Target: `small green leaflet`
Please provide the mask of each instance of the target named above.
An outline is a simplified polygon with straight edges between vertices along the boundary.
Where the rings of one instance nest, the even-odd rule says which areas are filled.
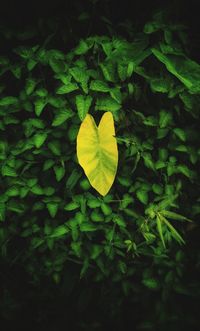
[[[96,103],[95,110],[100,110],[114,112],[118,111],[121,107],[121,104],[120,104],[112,98],[107,96],[107,97],[97,99]]]
[[[71,173],[66,182],[66,189],[68,190],[72,190],[75,186],[78,181],[81,177],[82,176],[81,172],[79,172],[75,167]]]
[[[159,124],[160,128],[164,128],[168,126],[168,125],[172,123],[173,120],[172,115],[171,113],[166,110],[161,110],[159,113]]]
[[[47,208],[51,217],[54,218],[56,216],[58,208],[58,203],[56,202],[51,201],[53,202],[48,202],[47,204]]]
[[[8,165],[3,165],[1,169],[2,176],[15,177],[17,177],[17,174],[14,168],[13,168]]]
[[[190,222],[194,222],[193,221],[184,216],[171,211],[166,210],[162,210],[160,213],[164,216],[175,220],[181,220]]]
[[[36,148],[40,148],[44,143],[47,138],[47,133],[43,132],[39,132],[37,133],[33,136],[33,140],[34,144],[36,147]]]
[[[185,142],[186,140],[186,134],[184,130],[180,128],[174,128],[173,131],[178,138],[182,141]]]
[[[79,117],[81,121],[83,121],[89,110],[92,102],[92,97],[90,96],[77,95],[76,98],[76,105],[78,112]]]
[[[110,91],[110,87],[108,85],[105,81],[97,80],[92,80],[90,84],[90,90],[96,91],[99,92],[108,92]]]
[[[62,225],[61,225],[55,228],[53,231],[50,236],[47,237],[51,238],[58,238],[63,236],[69,232],[70,231],[68,227],[64,224]]]
[[[74,53],[77,55],[81,55],[86,53],[89,49],[90,48],[87,43],[83,40],[82,39],[79,43],[79,45],[75,48]]]
[[[177,241],[178,242],[180,243],[178,244],[185,244],[185,241],[184,240],[174,227],[170,224],[166,218],[159,213],[159,215],[160,221],[165,223],[170,230],[172,235]]]
[[[166,248],[165,241],[164,242],[163,232],[161,220],[158,214],[156,218],[157,225],[157,229],[160,236],[161,240],[163,244],[163,247]]]
[[[48,143],[48,147],[54,155],[59,156],[61,155],[61,145],[59,140],[54,140]]]
[[[115,78],[115,73],[114,64],[111,62],[107,62],[109,63],[101,63],[100,66],[102,70],[102,72],[106,81],[111,82],[115,82],[116,76]]]
[[[35,112],[38,117],[40,116],[43,110],[47,103],[46,98],[40,98],[36,99],[34,103],[35,107]]]
[[[89,74],[88,76],[87,70],[84,69],[80,67],[76,66],[71,68],[70,67],[69,71],[72,76],[76,82],[81,83],[87,83],[89,79]]]
[[[4,221],[5,220],[5,216],[6,206],[4,202],[0,202],[0,221]]]
[[[34,90],[37,83],[37,81],[33,79],[30,78],[26,80],[25,90],[27,95],[31,95]]]
[[[7,97],[1,98],[0,101],[0,106],[8,106],[13,105],[18,103],[18,99],[16,97],[8,96]]]
[[[65,173],[65,168],[61,166],[57,165],[55,165],[54,168],[54,170],[56,177],[57,182],[62,181],[60,180],[64,177]]]
[[[64,61],[57,59],[52,58],[49,60],[49,64],[52,70],[56,73],[58,73],[65,72],[66,68],[66,65]]]
[[[78,85],[75,83],[73,83],[69,82],[69,83],[65,85],[61,85],[61,86],[57,88],[56,93],[57,94],[67,94],[74,91],[78,89]]]
[[[66,120],[70,118],[74,115],[71,109],[61,109],[57,111],[56,110],[56,114],[52,123],[52,127],[53,125],[54,127],[62,125]]]

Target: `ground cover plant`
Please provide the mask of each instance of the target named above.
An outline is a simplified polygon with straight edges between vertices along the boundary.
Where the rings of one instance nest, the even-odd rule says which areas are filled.
[[[39,43],[34,41],[36,31],[16,34],[17,42],[9,53],[0,55],[0,218],[1,268],[22,268],[36,288],[47,278],[49,287],[55,295],[54,281],[61,303],[64,292],[68,299],[73,293],[74,301],[83,320],[76,323],[76,329],[102,329],[105,321],[89,323],[86,309],[94,302],[97,290],[101,314],[112,323],[115,318],[121,327],[125,323],[121,315],[125,301],[128,307],[136,307],[135,321],[139,330],[153,330],[170,326],[173,331],[187,323],[194,328],[198,325],[194,314],[183,316],[188,302],[199,300],[199,280],[195,277],[191,286],[187,284],[188,278],[186,271],[191,262],[198,277],[200,252],[193,246],[189,251],[190,233],[199,232],[200,194],[199,166],[200,156],[199,135],[200,65],[190,58],[186,29],[183,25],[166,22],[162,12],[158,12],[139,32],[125,24],[126,37],[121,33],[116,33],[108,20],[107,25],[108,33],[103,35],[91,35],[76,39],[73,46],[69,48],[64,41],[60,48],[54,44],[55,33],[50,34]],[[114,181],[106,194],[101,194],[90,184],[90,180],[79,163],[77,155],[77,137],[81,125],[88,115],[93,116],[97,125],[105,113],[113,117],[118,154],[118,165]],[[2,274],[3,291],[2,318],[5,323],[15,319],[21,308],[9,292],[8,282]],[[140,310],[148,308],[150,297],[156,307],[142,320]],[[48,312],[43,308],[43,315],[37,316],[38,323],[46,323]],[[12,33],[4,29],[2,38],[8,41],[13,38]],[[182,310],[175,306],[173,300],[182,300]],[[94,152],[93,158],[96,163],[99,157]],[[105,163],[105,174],[111,170]],[[80,22],[87,20],[83,13]],[[49,29],[54,29],[55,22],[51,23]],[[104,134],[109,133],[110,128],[105,128]],[[99,176],[95,171],[93,179]]]

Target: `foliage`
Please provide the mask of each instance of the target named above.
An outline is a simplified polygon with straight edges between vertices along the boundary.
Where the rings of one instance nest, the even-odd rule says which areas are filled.
[[[57,285],[64,279],[67,265],[72,262],[80,267],[78,271],[80,279],[88,279],[92,282],[99,282],[111,279],[113,283],[119,284],[124,296],[136,295],[142,291],[160,291],[164,305],[171,292],[186,295],[183,276],[185,268],[183,261],[187,259],[182,243],[187,245],[190,229],[198,227],[200,192],[198,167],[200,160],[199,135],[199,93],[200,79],[199,64],[190,59],[185,50],[185,42],[181,39],[182,27],[161,23],[160,17],[155,16],[153,21],[146,24],[142,33],[134,33],[131,42],[117,35],[90,36],[81,39],[72,50],[62,50],[51,47],[51,43],[23,44],[14,48],[12,54],[0,57],[0,174],[0,235],[2,260],[23,265],[36,285],[43,276],[52,278]],[[109,193],[102,197],[93,189],[78,162],[76,154],[76,141],[79,128],[86,115],[90,114],[98,121],[105,112],[111,112],[114,118],[119,154],[119,162],[115,181]],[[196,285],[187,296],[199,296],[199,290]],[[133,278],[139,283],[137,290]],[[141,329],[149,328],[143,323]],[[158,34],[154,40],[151,35]],[[158,306],[157,317],[160,311]]]

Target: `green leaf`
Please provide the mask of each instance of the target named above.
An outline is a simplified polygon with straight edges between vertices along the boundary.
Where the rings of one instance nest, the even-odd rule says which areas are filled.
[[[65,72],[67,67],[64,61],[59,59],[54,58],[50,58],[49,60],[49,64],[52,70],[56,73],[58,73]]]
[[[173,131],[178,138],[182,141],[185,142],[186,140],[186,134],[184,130],[180,128],[177,128],[173,129]]]
[[[61,145],[59,141],[55,140],[53,141],[52,141],[48,143],[48,147],[54,155],[59,156],[61,155]]]
[[[65,58],[65,57],[64,53],[57,49],[51,49],[47,51],[46,55],[49,59],[64,60]]]
[[[157,131],[157,139],[161,139],[165,137],[166,137],[167,133],[168,135],[169,129],[170,128],[158,128]]]
[[[160,214],[171,219],[177,220],[181,220],[190,222],[194,222],[193,221],[184,216],[171,211],[166,210],[162,210],[161,212],[160,210]]]
[[[150,85],[153,92],[166,93],[168,93],[169,92],[172,85],[172,81],[166,77],[161,77],[163,78],[154,78],[150,80]]]
[[[1,171],[2,176],[13,177],[17,177],[17,173],[16,173],[15,169],[7,165],[3,165]]]
[[[44,143],[47,138],[48,134],[47,136],[47,133],[43,132],[38,132],[40,133],[36,133],[33,137],[33,139],[34,145],[37,147],[35,148],[40,148]]]
[[[46,98],[39,98],[37,99],[36,99],[34,103],[35,107],[35,112],[38,117],[40,116],[47,103]]]
[[[96,110],[108,111],[115,112],[119,110],[120,108],[121,110],[121,104],[120,104],[112,98],[110,97],[103,97],[105,98],[101,98],[97,99],[95,109]]]
[[[31,192],[37,195],[43,195],[43,190],[41,186],[36,184],[36,185],[31,188]]]
[[[83,121],[89,110],[91,106],[92,101],[92,97],[90,96],[77,95],[75,101],[76,101],[76,105],[78,112],[79,117],[81,121]]]
[[[43,171],[46,171],[53,167],[53,166],[55,162],[55,161],[51,159],[48,159],[44,162],[43,167]]]
[[[93,244],[91,248],[90,254],[90,258],[94,260],[96,260],[97,257],[102,253],[103,249],[103,248],[102,246],[97,244]]]
[[[80,173],[77,169],[73,169],[71,173],[66,182],[66,189],[68,190],[72,190],[75,186],[78,181],[81,177],[82,176],[81,171]]]
[[[101,201],[98,199],[89,199],[87,202],[88,207],[92,209],[94,208],[95,209],[101,206]]]
[[[74,53],[77,55],[81,55],[87,53],[87,51],[88,51],[90,47],[88,45],[84,40],[80,40],[80,41],[77,47],[75,48]]]
[[[89,258],[86,257],[83,262],[83,265],[80,272],[80,279],[82,279],[84,275],[85,275],[87,270],[88,270],[90,264],[89,263]]]
[[[16,48],[15,47],[14,52],[24,59],[26,59],[31,58],[31,57],[33,54],[33,50],[29,47],[24,46],[20,46]]]
[[[143,152],[142,155],[142,157],[144,161],[145,166],[148,168],[153,169],[151,170],[155,171],[155,165],[153,159],[152,161],[152,157],[150,153],[148,152]]]
[[[60,108],[58,109],[66,107],[66,101],[63,97],[55,96],[57,97],[48,96],[48,103],[52,106],[56,108]]]
[[[42,245],[44,243],[44,239],[37,237],[33,238],[32,237],[31,244],[32,249],[35,249]]]
[[[157,229],[160,236],[161,240],[163,244],[163,247],[166,248],[166,247],[163,235],[162,225],[161,220],[159,215],[157,215],[156,219],[157,225]]]
[[[5,215],[6,207],[4,202],[0,202],[0,221],[4,221],[5,219]]]
[[[120,90],[120,88],[116,87],[111,89],[110,90],[110,96],[116,101],[121,104],[122,100],[122,94]]]
[[[29,78],[26,80],[25,89],[27,95],[31,95],[34,90],[37,83],[37,81],[31,78]]]
[[[52,196],[55,192],[55,188],[51,187],[52,186],[48,186],[44,188],[43,189],[43,194],[47,196]]]
[[[90,215],[92,221],[96,222],[100,222],[104,220],[104,216],[100,213],[94,210]]]
[[[118,63],[117,70],[119,77],[121,81],[125,81],[127,77],[127,66],[126,64]]]
[[[17,202],[13,200],[12,200],[8,202],[7,205],[7,210],[15,212],[18,214],[23,214],[25,210],[25,205],[21,203],[18,202],[20,201]]]
[[[104,215],[108,216],[108,215],[112,214],[112,209],[108,204],[102,203],[101,205],[101,209]]]
[[[16,97],[8,96],[0,99],[0,106],[10,106],[18,103],[18,99]]]
[[[47,237],[51,238],[58,238],[63,236],[69,232],[71,230],[64,224],[62,225],[61,225],[53,229],[52,233]],[[53,217],[55,217],[55,210],[52,209],[52,207],[50,207],[51,210],[50,215]]]
[[[90,89],[94,91],[101,92],[109,92],[110,90],[110,89],[107,83],[103,81],[99,80],[92,80],[90,84]]]
[[[65,173],[65,168],[61,166],[55,165],[54,167],[54,171],[56,176],[57,183],[58,182],[64,177]]]
[[[179,145],[175,147],[175,150],[181,152],[187,152],[188,150],[187,146],[183,145]]]
[[[72,76],[76,82],[80,83],[81,87],[86,94],[88,93],[88,86],[89,74],[87,70],[81,66],[82,67],[77,67],[79,66],[71,68],[70,67],[69,71]]]
[[[102,63],[101,62],[100,67],[102,70],[105,80],[109,82],[115,82],[116,77],[115,76],[115,71],[114,64],[111,62],[107,63]]]
[[[141,203],[146,204],[148,203],[148,192],[145,190],[139,189],[136,191],[136,195],[138,199]]]
[[[37,96],[42,97],[47,97],[48,95],[48,91],[44,88],[40,88],[36,90],[35,93]]]
[[[122,186],[126,187],[130,187],[132,183],[131,179],[126,177],[119,176],[118,175],[117,180]]]
[[[70,202],[64,206],[64,210],[69,211],[75,210],[76,209],[80,207],[78,203],[76,202],[72,202],[74,201]]]
[[[15,186],[10,187],[8,190],[7,188],[6,194],[7,196],[12,197],[18,196],[20,191],[19,192],[19,188]]]
[[[126,209],[128,206],[129,205],[132,203],[133,203],[134,199],[133,198],[130,194],[126,193],[123,195],[123,196],[120,206],[121,209]]]
[[[43,129],[45,128],[45,124],[43,120],[36,118],[31,118],[33,119],[29,119],[28,122],[31,125],[39,129]]]
[[[142,280],[142,283],[149,289],[150,289],[154,290],[159,288],[159,284],[157,280],[154,278],[150,278]]]
[[[113,215],[113,222],[117,224],[120,228],[125,228],[126,226],[126,222],[124,220],[122,216],[118,215]]]
[[[18,79],[20,79],[21,78],[22,70],[21,66],[19,65],[15,65],[10,69],[14,76]]]
[[[33,59],[29,59],[27,62],[27,67],[28,71],[32,71],[37,64],[38,62]]]
[[[178,165],[176,168],[176,172],[180,172],[181,173],[185,176],[189,178],[192,178],[193,177],[193,173],[186,165],[182,164]]]
[[[81,232],[92,232],[97,230],[97,227],[96,226],[92,224],[87,222],[84,222],[80,224],[80,228]]]
[[[21,187],[20,190],[20,198],[22,199],[27,196],[27,195],[29,191],[30,190],[26,187]]]
[[[156,194],[161,195],[163,193],[163,189],[161,185],[157,184],[153,184],[152,187],[153,192]]]
[[[169,111],[161,110],[159,113],[159,124],[160,128],[164,128],[168,126],[168,125],[172,123],[172,115]]]
[[[65,85],[61,85],[61,86],[57,88],[56,93],[57,94],[67,94],[74,91],[78,89],[78,85],[75,83],[73,83],[69,82],[69,83]]]
[[[150,34],[151,34],[161,29],[162,25],[160,22],[154,21],[150,21],[152,22],[147,22],[144,27],[143,31],[145,32],[143,33]]]
[[[51,201],[53,202],[48,202],[47,204],[47,208],[51,217],[54,218],[55,218],[56,215],[58,210],[58,205],[59,207],[58,203]]]
[[[152,51],[159,61],[161,61],[166,66],[167,70],[177,77],[192,93],[199,93],[200,91],[200,65],[194,61],[191,60],[185,56],[166,55],[162,53],[157,49],[152,47]]]
[[[104,42],[102,43],[101,44],[101,45],[103,49],[103,50],[107,57],[109,57],[111,55],[112,51],[112,43],[110,42]]]
[[[76,256],[79,257],[81,256],[81,253],[82,249],[81,248],[82,242],[72,242],[71,245],[71,247]]]
[[[158,119],[154,116],[151,115],[149,116],[145,118],[144,117],[143,123],[148,126],[157,126],[158,124]]]
[[[159,154],[159,160],[164,161],[166,161],[168,157],[168,150],[165,148],[159,148],[158,152]]]
[[[38,180],[38,178],[31,178],[27,180],[27,186],[30,188],[37,184]]]
[[[170,230],[173,237],[181,244],[185,244],[185,241],[184,240],[174,227],[169,223],[165,217],[163,217],[159,212],[159,216],[161,220],[162,221],[167,225]]]
[[[67,120],[73,116],[73,113],[71,109],[62,109],[58,111],[57,111],[53,121],[51,125],[55,127],[61,125]]]

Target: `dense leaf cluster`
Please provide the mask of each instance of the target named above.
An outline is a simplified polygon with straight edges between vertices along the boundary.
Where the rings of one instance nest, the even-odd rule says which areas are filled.
[[[74,49],[65,51],[42,45],[21,45],[14,48],[11,56],[0,56],[0,215],[1,225],[0,229],[1,257],[23,263],[36,283],[42,275],[51,276],[58,284],[63,277],[63,269],[70,260],[80,265],[80,278],[87,277],[99,282],[111,276],[112,282],[119,282],[124,294],[128,296],[135,291],[134,277],[139,278],[138,292],[144,287],[155,291],[160,290],[164,301],[172,290],[180,294],[185,291],[181,281],[184,270],[184,249],[180,245],[187,242],[187,232],[194,227],[200,211],[200,185],[198,169],[200,160],[199,133],[200,65],[190,59],[185,50],[186,46],[183,26],[162,24],[158,15],[152,22],[146,24],[142,33],[135,33],[131,42],[121,37],[91,36],[81,40]],[[77,161],[76,152],[76,138],[79,127],[86,114],[90,112],[98,122],[104,111],[111,111],[114,117],[119,151],[119,166],[115,181],[108,195],[102,198],[90,185]],[[16,255],[16,249],[19,242],[22,247]],[[156,32],[160,37],[154,40]]]

